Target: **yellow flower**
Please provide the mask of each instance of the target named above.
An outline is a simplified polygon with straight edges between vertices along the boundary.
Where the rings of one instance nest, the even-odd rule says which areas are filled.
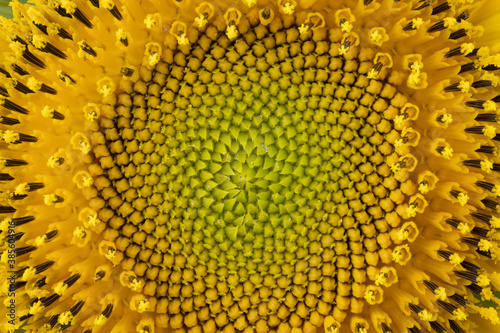
[[[338,332],[494,332],[500,322],[498,313],[500,278],[496,265],[499,253],[500,164],[497,157],[500,50],[499,28],[500,6],[495,0],[277,0],[210,1],[190,0],[34,0],[34,6],[12,2],[14,21],[0,18],[0,136],[1,292],[3,296],[0,330],[12,332],[24,324],[41,332]]]

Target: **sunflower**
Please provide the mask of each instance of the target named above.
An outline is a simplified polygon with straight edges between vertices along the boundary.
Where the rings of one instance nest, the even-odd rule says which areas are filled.
[[[497,332],[500,279],[498,269],[500,230],[499,124],[500,7],[495,0],[162,0],[32,0],[30,5],[12,1],[14,20],[0,18],[0,199],[2,331],[15,332],[20,326],[38,332],[329,332],[340,333]]]

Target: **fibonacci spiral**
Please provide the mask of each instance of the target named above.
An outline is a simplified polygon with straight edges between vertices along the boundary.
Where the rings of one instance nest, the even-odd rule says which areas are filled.
[[[14,20],[0,18],[0,194],[1,332],[14,332],[21,326],[33,332],[136,333],[171,332],[327,332],[340,333],[499,332],[500,270],[496,264],[500,253],[500,110],[500,6],[497,0],[33,0],[28,5],[13,1]]]

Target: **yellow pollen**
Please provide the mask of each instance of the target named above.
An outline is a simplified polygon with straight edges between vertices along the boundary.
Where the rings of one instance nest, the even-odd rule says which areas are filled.
[[[8,230],[9,226],[12,222],[12,219],[10,218],[4,218],[0,223],[0,231],[5,232]]]
[[[457,20],[455,18],[451,17],[448,17],[444,18],[444,26],[451,29],[455,29],[454,28],[457,24]]]
[[[19,133],[15,132],[11,130],[7,130],[3,133],[2,137],[5,142],[10,144],[19,141]]]
[[[345,32],[351,32],[352,28],[353,30],[353,25],[349,22],[348,21],[344,21],[340,26],[342,31]],[[371,35],[370,38],[372,38]],[[382,37],[381,35],[380,37]]]
[[[41,301],[38,301],[32,305],[29,309],[29,314],[34,315],[35,315],[43,311],[44,307]]]
[[[368,73],[367,77],[370,79],[374,79],[378,76],[380,72],[378,71],[374,68],[372,68]]]
[[[455,267],[459,265],[463,262],[465,258],[460,257],[457,253],[453,253],[449,258],[450,263]]]
[[[428,310],[424,309],[418,313],[419,318],[424,321],[431,321],[433,317],[432,315]]]
[[[487,160],[483,160],[480,162],[480,166],[481,170],[485,171],[486,173],[490,173],[493,169],[493,163],[491,161]]]
[[[128,34],[123,28],[119,28],[116,32],[116,36],[117,40],[123,40],[128,38]]]
[[[463,223],[458,224],[457,229],[463,234],[469,234],[471,230],[471,228],[468,224],[461,222]]]
[[[284,14],[290,15],[294,14],[295,5],[290,2],[287,2],[283,4],[282,9]]]
[[[48,159],[47,164],[47,166],[51,168],[54,168],[60,165],[60,158],[56,156],[52,156]]]
[[[24,271],[22,278],[23,281],[28,281],[35,277],[36,275],[36,269],[33,267],[31,267]]]
[[[47,194],[49,195],[44,195],[44,201],[45,205],[50,206],[55,204],[58,200],[58,199],[57,195],[53,194]]]
[[[399,246],[398,246],[393,250],[392,255],[392,260],[396,263],[401,264],[399,265],[404,265],[411,259],[411,255],[409,247],[406,243],[405,245]]]
[[[205,17],[204,15],[201,15],[195,18],[195,24],[196,24],[201,28],[205,26],[208,22]]]
[[[113,81],[109,78],[107,77],[102,77],[97,83],[98,89],[97,91],[103,95],[105,97],[107,97],[113,93],[115,88],[114,85]]]
[[[106,323],[107,319],[107,317],[102,314],[100,314],[95,318],[94,323],[94,325],[98,326],[102,326]]]
[[[150,305],[150,302],[147,300],[141,300],[138,305],[137,309],[139,313],[141,313],[149,309]]]
[[[429,185],[428,183],[420,183],[419,186],[418,190],[423,194],[427,194],[430,190]]]
[[[26,48],[26,46],[25,45],[21,43],[16,41],[9,44],[10,47],[13,52],[17,58],[21,58]]]
[[[28,184],[27,183],[23,183],[16,186],[14,193],[17,195],[24,195],[28,194],[28,192],[30,188]]]
[[[70,311],[66,311],[59,315],[58,319],[58,323],[62,325],[66,325],[71,324],[74,318]]]
[[[496,131],[495,127],[490,125],[486,125],[482,130],[483,134],[489,138],[492,139],[496,136]]]
[[[495,102],[491,100],[487,100],[483,105],[485,111],[488,112],[496,111],[497,110],[497,106]]]
[[[176,36],[179,45],[188,45],[189,43],[189,41],[187,37],[183,31]],[[158,63],[160,59],[159,60],[159,56],[158,59],[156,57],[153,62],[150,59],[150,65],[152,66]],[[155,55],[157,55],[156,53]]]
[[[447,299],[446,289],[442,287],[439,287],[434,291],[436,299],[441,300],[443,301]]]
[[[61,28],[59,24],[55,23],[50,23],[47,28],[47,32],[49,36],[53,36],[58,34]]]
[[[485,274],[480,274],[477,278],[477,284],[482,287],[485,287],[489,285],[490,284],[490,280],[488,278]]]
[[[417,216],[416,215],[417,211],[417,207],[414,207],[416,206],[410,204],[410,205],[407,206],[405,210],[406,213],[409,218]]]
[[[100,0],[102,6],[107,9],[110,10],[112,10],[115,6],[114,2],[111,0]]]
[[[471,85],[470,82],[463,80],[458,84],[458,88],[464,93],[468,93],[470,89]]]
[[[370,40],[376,43],[380,42],[383,38],[383,37],[378,30],[374,30],[370,35]]]
[[[41,49],[45,47],[47,43],[47,38],[43,36],[39,35],[34,35],[32,39],[32,42],[35,47]]]
[[[309,30],[309,25],[305,24],[302,24],[299,28],[299,30],[300,34],[304,34],[308,32]]]
[[[453,311],[453,315],[455,319],[455,320],[459,321],[463,321],[467,320],[468,316],[466,312],[459,308],[457,308],[457,309]]]
[[[468,200],[469,200],[469,196],[467,194],[463,193],[459,193],[457,197],[457,199],[460,205],[463,206],[466,204],[467,204]]]
[[[55,293],[61,295],[62,295],[67,291],[68,287],[69,286],[63,283],[64,282],[59,282],[59,283],[55,285],[54,290]]]
[[[461,53],[466,56],[467,55],[471,53],[475,49],[475,45],[472,43],[463,43],[461,46]]]
[[[453,120],[451,114],[450,114],[447,113],[442,115],[442,122],[445,124],[451,124]]]
[[[238,35],[238,30],[237,32],[236,26],[232,25],[232,26],[227,27],[226,32],[227,37],[231,40],[235,39]]]
[[[490,300],[492,299],[494,295],[491,288],[483,288],[481,292],[481,296],[486,300]]]
[[[81,151],[84,155],[89,153],[91,148],[87,138],[84,134],[78,132],[76,133],[75,133],[71,139],[71,143],[73,147],[73,149]]]
[[[498,311],[493,307],[486,308],[477,306],[470,306],[473,308],[477,311],[478,311],[482,318],[489,320],[492,324],[496,325],[500,324],[500,319],[498,315]]]
[[[84,228],[80,227],[78,227],[74,229],[73,234],[76,237],[82,239],[86,237],[86,233]]]
[[[481,251],[485,251],[485,252],[490,250],[493,246],[492,242],[489,241],[485,239],[481,239],[479,242],[478,246]]]
[[[73,1],[69,0],[61,0],[61,6],[70,14],[74,13],[77,7],[77,6]]]
[[[155,27],[157,24],[157,22],[153,14],[148,14],[144,20],[144,24],[146,25],[147,29],[151,29]]]
[[[441,154],[444,158],[449,159],[451,159],[453,156],[453,149],[451,147],[447,146],[445,146],[442,151]]]
[[[421,18],[417,18],[412,21],[412,27],[415,29],[417,29],[421,27],[424,23],[423,19]]]
[[[39,91],[41,88],[43,83],[35,78],[34,77],[30,77],[27,81],[27,85],[31,90],[35,91]]]
[[[52,108],[48,106],[45,106],[42,110],[42,115],[46,118],[52,118],[54,114],[55,110]]]
[[[35,238],[35,242],[34,242],[37,247],[39,247],[45,244],[47,239],[46,235],[41,235],[43,236],[39,236]]]
[[[498,217],[492,216],[491,220],[490,221],[491,226],[494,228],[500,228],[500,218]]]
[[[130,283],[130,287],[133,291],[137,291],[141,289],[142,285],[142,284],[139,279],[135,278],[133,278],[133,279]]]

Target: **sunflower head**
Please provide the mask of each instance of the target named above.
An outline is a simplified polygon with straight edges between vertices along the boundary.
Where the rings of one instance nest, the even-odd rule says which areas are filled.
[[[191,0],[34,0],[29,6],[13,1],[14,20],[0,19],[0,59],[0,215],[3,311],[2,326],[10,332],[26,324],[40,332],[317,332],[478,332],[500,323],[497,310],[500,276],[495,266],[499,254],[500,202],[497,123],[499,48],[497,33],[498,5],[491,0],[418,1],[414,0],[277,0],[207,1]]]

